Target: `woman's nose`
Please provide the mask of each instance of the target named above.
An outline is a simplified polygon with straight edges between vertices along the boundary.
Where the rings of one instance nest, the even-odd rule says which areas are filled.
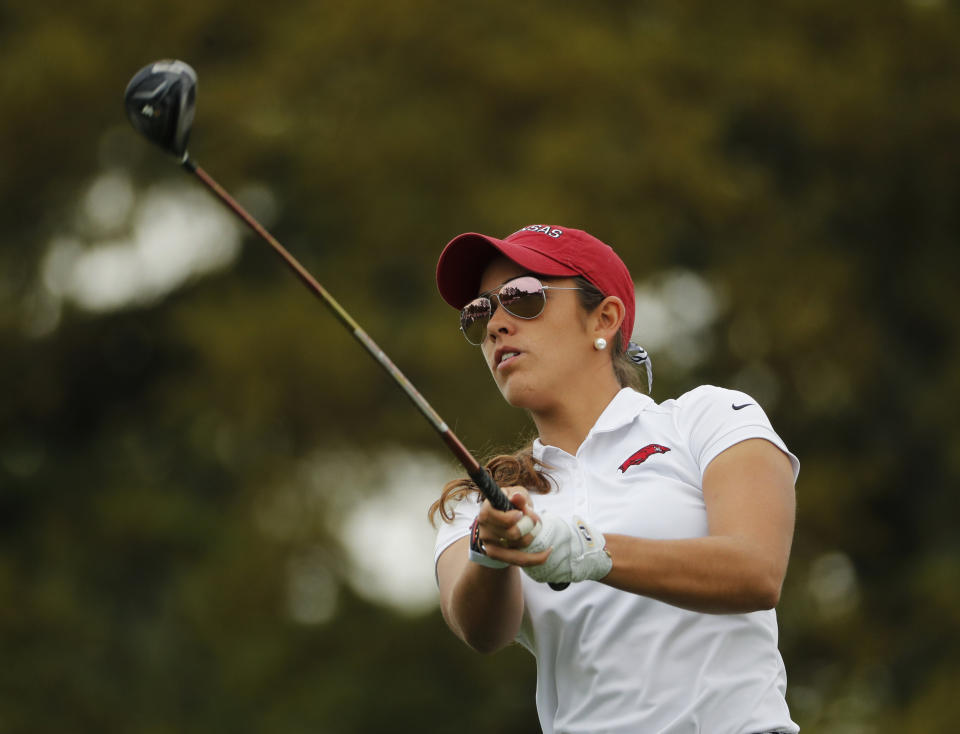
[[[497,338],[495,336],[509,333],[513,326],[513,320],[503,307],[495,307],[487,325],[487,334],[492,338]]]

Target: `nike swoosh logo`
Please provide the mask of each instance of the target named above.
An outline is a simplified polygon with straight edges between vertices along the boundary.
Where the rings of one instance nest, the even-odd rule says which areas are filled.
[[[753,403],[747,403],[740,405],[732,404],[732,406],[731,406],[733,410],[740,410],[746,407],[753,405],[756,405]]]

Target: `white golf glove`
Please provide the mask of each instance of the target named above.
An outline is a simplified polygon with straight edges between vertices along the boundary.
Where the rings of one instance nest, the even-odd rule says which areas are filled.
[[[542,529],[525,551],[535,553],[553,547],[552,553],[543,564],[522,568],[525,573],[538,582],[561,583],[603,579],[612,569],[612,559],[605,550],[605,539],[601,533],[590,526],[582,518],[575,516],[569,520],[564,520],[558,516],[546,513],[541,515]]]

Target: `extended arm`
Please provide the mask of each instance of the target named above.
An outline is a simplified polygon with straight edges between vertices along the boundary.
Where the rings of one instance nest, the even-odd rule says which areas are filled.
[[[487,653],[498,650],[512,642],[519,630],[524,610],[519,567],[510,566],[496,570],[468,561],[469,538],[463,538],[450,545],[436,561],[442,613],[448,625],[455,634],[478,652]],[[506,550],[495,544],[502,538],[513,548],[527,545],[533,538],[529,535],[522,537],[516,527],[517,522],[526,514],[537,521],[525,490],[509,487],[508,494],[512,492],[511,501],[521,508],[505,513],[498,512],[485,502],[480,511],[481,537],[488,546],[490,558],[500,553],[520,556],[527,563],[541,563],[548,553],[527,554],[514,550]]]

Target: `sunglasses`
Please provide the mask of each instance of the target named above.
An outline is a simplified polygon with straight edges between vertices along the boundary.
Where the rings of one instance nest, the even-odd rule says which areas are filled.
[[[563,287],[543,285],[535,276],[521,276],[505,283],[498,288],[481,295],[466,305],[460,312],[460,329],[469,343],[478,346],[482,344],[487,334],[487,326],[498,306],[502,306],[506,312],[518,318],[530,320],[541,315],[545,307],[547,290],[582,290],[578,287]]]

